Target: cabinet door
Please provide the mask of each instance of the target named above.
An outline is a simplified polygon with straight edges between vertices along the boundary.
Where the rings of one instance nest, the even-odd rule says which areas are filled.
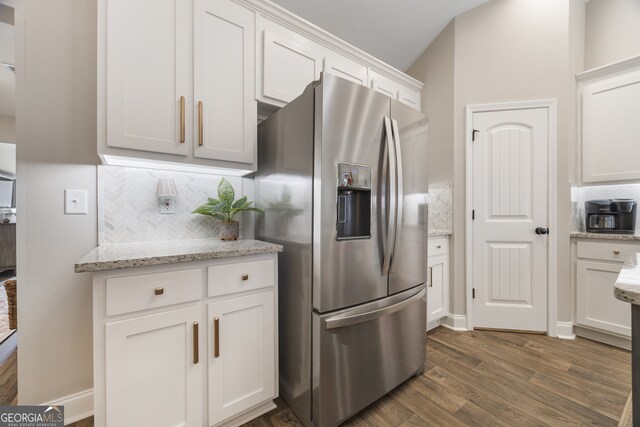
[[[402,86],[401,86],[399,90],[398,100],[403,103],[419,111],[421,110],[421,93],[418,91]]]
[[[576,320],[578,324],[595,328],[631,337],[631,309],[629,304],[615,298],[613,291],[615,282],[621,269],[622,264],[615,264],[577,260],[577,295]]]
[[[370,82],[369,87],[393,99],[399,99],[399,95],[400,85],[399,83],[385,76],[378,73],[373,70],[369,70],[369,76]]]
[[[446,256],[436,256],[428,258],[429,277],[429,281],[427,289],[427,323],[438,320],[448,314],[448,261]]]
[[[185,121],[190,113],[189,79],[190,9],[190,0],[107,0],[106,44],[107,66],[106,76],[107,104],[107,146],[183,155],[189,154],[186,142],[191,139],[190,128]]]
[[[324,60],[324,71],[334,75],[348,80],[363,86],[368,86],[368,69],[367,67],[352,60],[332,52],[328,52]]]
[[[123,427],[202,426],[202,363],[196,363],[195,356],[194,340],[197,329],[194,324],[200,317],[199,306],[187,308],[139,317],[129,320],[113,322],[106,325],[106,417],[108,426]]]
[[[210,330],[208,385],[209,389],[209,425],[215,425],[245,410],[275,397],[276,372],[275,359],[275,334],[274,291],[270,291],[209,303],[208,308],[208,323]]]
[[[255,73],[255,34],[255,12],[229,0],[195,0],[194,7],[194,122],[194,157],[246,163],[252,163],[256,155],[256,139],[257,105],[254,97]]]
[[[585,85],[582,96],[582,168],[583,182],[598,182],[640,179],[640,163],[636,160],[640,154],[640,148],[637,143],[637,128],[636,123],[640,114],[640,70]]]
[[[262,67],[263,78],[262,87],[262,96],[286,103],[292,100],[301,94],[306,86],[320,77],[324,55],[323,49],[313,42],[287,29],[271,24],[264,32],[263,62]],[[268,98],[264,101],[269,102]]]

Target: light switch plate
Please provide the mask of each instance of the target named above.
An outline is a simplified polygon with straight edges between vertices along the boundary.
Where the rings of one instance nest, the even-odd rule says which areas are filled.
[[[87,214],[87,190],[79,190],[65,189],[65,214]]]

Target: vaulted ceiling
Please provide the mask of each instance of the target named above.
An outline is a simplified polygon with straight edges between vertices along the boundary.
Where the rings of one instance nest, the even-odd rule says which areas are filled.
[[[403,71],[407,69],[455,16],[489,0],[271,0],[275,3],[370,54]]]

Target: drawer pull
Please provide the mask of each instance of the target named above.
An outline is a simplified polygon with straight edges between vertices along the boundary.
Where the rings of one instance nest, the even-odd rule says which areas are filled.
[[[433,268],[431,267],[429,267],[429,287],[433,287]]]
[[[198,365],[199,361],[199,326],[197,321],[193,322],[193,363]]]
[[[157,289],[156,287],[154,291],[155,295],[163,295],[164,293],[164,288],[162,287],[158,287]]]
[[[441,249],[441,245],[437,245],[436,247],[437,249]]]
[[[214,318],[214,358],[218,358],[219,356],[219,318],[215,317],[217,318]]]
[[[618,250],[613,250],[613,254],[615,255],[619,255],[620,253],[620,251]]]
[[[243,274],[241,277],[243,281],[247,281],[249,279],[249,275],[247,274]]]

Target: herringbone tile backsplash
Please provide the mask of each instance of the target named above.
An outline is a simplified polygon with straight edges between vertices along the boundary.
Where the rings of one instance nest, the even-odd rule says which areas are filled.
[[[441,184],[433,184],[429,185],[428,228],[430,232],[439,231],[452,231],[452,192],[451,185],[447,183],[443,183]]]
[[[217,236],[217,222],[212,218],[190,213],[197,207],[207,201],[207,197],[217,197],[217,188],[222,176],[204,174],[109,166],[98,166],[98,220],[99,242],[101,244],[205,238]],[[174,179],[179,194],[175,214],[160,214],[159,209],[159,200],[155,197],[158,179]],[[254,192],[253,180],[236,177],[225,177],[233,186],[236,191],[236,198],[246,194],[252,201]],[[241,223],[241,233],[246,235],[249,227],[243,231]]]

